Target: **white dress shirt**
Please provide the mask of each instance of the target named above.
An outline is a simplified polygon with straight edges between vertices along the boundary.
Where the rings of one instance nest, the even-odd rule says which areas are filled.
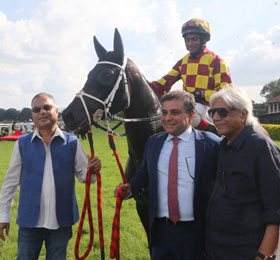
[[[42,187],[40,203],[40,212],[38,222],[36,227],[41,227],[49,229],[55,229],[59,228],[56,215],[56,199],[54,178],[50,148],[52,140],[55,136],[59,136],[64,139],[65,139],[62,131],[57,127],[56,131],[49,144],[50,145],[46,145],[39,133],[37,129],[34,131],[32,141],[36,135],[41,139],[44,145],[46,153]],[[15,144],[7,173],[3,183],[0,195],[0,223],[10,223],[11,205],[16,194],[18,185],[20,185],[20,178],[22,163],[18,144],[18,140]],[[86,179],[88,159],[78,139],[74,165],[75,175],[79,181],[84,183]],[[96,180],[96,176],[92,175],[92,182]]]
[[[180,214],[180,221],[189,221],[194,220],[193,206],[194,192],[195,163],[195,142],[194,135],[191,126],[180,135],[178,137],[180,140],[178,144],[178,198]],[[158,177],[157,179],[158,183],[158,206],[157,217],[169,217],[168,208],[168,174],[169,160],[171,152],[173,148],[172,135],[168,135],[164,143],[159,157],[157,169]]]

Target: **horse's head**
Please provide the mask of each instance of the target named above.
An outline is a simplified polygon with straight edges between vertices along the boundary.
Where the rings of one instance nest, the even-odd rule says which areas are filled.
[[[125,108],[129,106],[130,99],[128,85],[125,72],[127,60],[124,55],[123,43],[120,35],[117,29],[115,29],[114,40],[114,51],[107,51],[98,41],[94,36],[94,44],[97,55],[99,59],[95,67],[89,72],[87,80],[83,88],[76,96],[70,104],[63,112],[63,119],[67,130],[75,130],[80,133],[86,131],[85,124],[88,120],[91,124],[93,117],[107,117],[125,109]]]

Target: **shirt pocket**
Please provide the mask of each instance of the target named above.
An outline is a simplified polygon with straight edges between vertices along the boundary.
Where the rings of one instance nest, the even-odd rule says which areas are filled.
[[[242,171],[222,171],[222,184],[224,188],[224,192],[226,196],[230,199],[244,202],[248,203],[252,202],[256,200],[256,193],[255,184],[253,179],[250,175],[250,173]]]

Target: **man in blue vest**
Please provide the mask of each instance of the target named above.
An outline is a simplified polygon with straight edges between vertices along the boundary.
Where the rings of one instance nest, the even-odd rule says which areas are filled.
[[[36,127],[35,131],[28,134],[23,135],[15,144],[9,167],[2,188],[0,196],[0,239],[5,240],[4,232],[8,236],[11,208],[11,204],[16,194],[17,186],[20,185],[20,192],[17,222],[19,226],[18,237],[18,245],[17,260],[34,260],[38,259],[43,242],[45,242],[47,260],[61,260],[66,259],[66,250],[68,242],[72,235],[72,225],[79,220],[78,208],[75,193],[75,175],[80,182],[85,182],[88,167],[92,167],[94,172],[100,170],[101,166],[100,160],[96,157],[92,158],[86,156],[76,136],[62,131],[57,127],[58,111],[53,96],[46,93],[39,93],[33,98],[31,103],[33,120]],[[93,175],[93,182],[97,178]]]

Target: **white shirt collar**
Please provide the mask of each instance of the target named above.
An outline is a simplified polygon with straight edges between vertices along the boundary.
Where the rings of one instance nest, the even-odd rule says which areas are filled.
[[[187,142],[191,138],[192,134],[193,131],[191,126],[188,127],[190,128],[188,128],[182,133],[178,136],[177,137],[182,140]],[[173,137],[174,139],[174,136],[170,134],[168,134],[168,136],[166,140],[166,141],[170,141]]]
[[[52,138],[52,139],[57,136],[59,136],[63,139],[65,140],[64,134],[63,133],[57,125],[56,130]],[[33,131],[33,135],[31,141],[32,143],[33,141],[36,136],[41,139],[43,138],[41,137],[39,132],[37,128],[36,128],[34,132]]]

